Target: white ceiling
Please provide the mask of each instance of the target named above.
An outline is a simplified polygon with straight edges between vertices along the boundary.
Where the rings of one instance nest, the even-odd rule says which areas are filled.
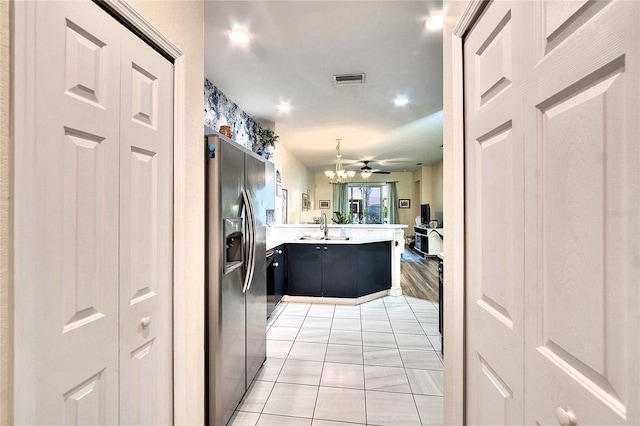
[[[205,1],[205,76],[243,110],[258,121],[276,121],[281,143],[311,169],[318,171],[334,167],[336,138],[342,138],[343,165],[354,170],[360,169],[363,160],[372,160],[371,167],[391,171],[416,170],[416,163],[432,164],[442,159],[442,31],[430,32],[422,24],[432,11],[441,9],[441,1]],[[365,85],[336,87],[333,83],[333,74],[366,73]],[[253,38],[247,45],[236,45],[227,38],[233,26],[245,27]],[[392,100],[399,95],[408,96],[409,104],[403,107],[395,107]],[[293,109],[287,113],[279,113],[277,105],[288,101]]]

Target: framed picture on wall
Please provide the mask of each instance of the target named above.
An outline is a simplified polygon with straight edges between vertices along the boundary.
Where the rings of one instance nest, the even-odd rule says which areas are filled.
[[[276,171],[276,196],[282,197],[282,179],[281,175],[279,171]]]
[[[410,208],[410,199],[399,199],[399,203],[398,208]]]
[[[305,192],[303,192],[302,195],[302,203],[301,208],[302,206],[302,211],[308,211],[310,206],[309,199],[309,194]]]
[[[330,207],[330,201],[328,200],[319,200],[319,208],[322,209],[329,209]]]

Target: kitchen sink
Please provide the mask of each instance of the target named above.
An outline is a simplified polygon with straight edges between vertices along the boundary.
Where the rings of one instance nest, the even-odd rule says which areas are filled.
[[[317,241],[322,240],[338,240],[347,241],[351,239],[351,237],[333,236],[328,237],[320,236],[303,236],[298,238],[298,240],[304,240],[302,241],[309,240]]]

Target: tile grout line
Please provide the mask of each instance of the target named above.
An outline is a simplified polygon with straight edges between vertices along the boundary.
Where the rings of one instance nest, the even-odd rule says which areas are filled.
[[[364,340],[362,320],[362,309],[359,305],[360,321],[360,334],[362,346],[361,345],[362,353],[362,370],[363,378],[364,410],[364,416],[365,424],[369,424],[368,414],[367,407],[367,388],[365,368],[364,352]],[[386,309],[385,312],[386,315]]]
[[[324,372],[324,369],[326,357],[326,353],[328,349],[328,340],[325,348],[325,352],[322,363],[322,367],[319,380],[318,383],[318,387],[317,387],[313,410],[311,416],[311,423],[312,425],[315,418],[315,413],[318,401],[319,396],[319,392],[322,379],[322,376]],[[313,304],[311,304],[309,310],[307,311],[307,315],[305,315],[305,322],[309,312],[313,306]],[[330,324],[329,335],[330,336],[331,329],[331,325]],[[301,324],[304,324],[304,320],[303,323]]]
[[[422,423],[422,417],[418,408],[418,403],[416,399],[416,395],[424,395],[414,393],[413,388],[408,378],[406,362],[399,347],[396,334],[408,334],[406,333],[396,333],[392,325],[391,319],[389,315],[389,310],[402,305],[408,306],[413,317],[410,321],[413,322],[417,321],[420,325],[423,332],[421,335],[426,336],[432,349],[423,352],[437,352],[431,340],[422,326],[419,320],[413,305],[403,296],[405,303],[399,303],[388,305],[382,301],[381,307],[384,307],[384,313],[391,328],[391,332],[394,337],[395,347],[400,359],[405,379],[407,380],[414,407],[418,416],[418,420]],[[311,421],[318,420],[324,420],[315,418],[319,396],[319,392],[322,382],[322,378],[326,370],[328,351],[332,331],[349,331],[348,329],[342,330],[334,330],[334,326],[336,318],[336,310],[337,306],[333,304],[333,313],[330,318],[329,333],[325,346],[325,353],[322,362],[322,367],[318,384]],[[359,322],[360,328],[361,370],[363,375],[364,389],[362,389],[364,396],[365,423],[369,421],[367,409],[367,388],[365,372],[364,348],[365,344],[364,340],[363,313],[362,306],[358,306]],[[277,383],[281,376],[284,366],[289,359],[292,350],[300,334],[301,329],[308,318],[314,304],[310,304],[309,308],[305,312],[302,323],[298,327],[291,347],[287,353],[282,366],[275,379],[274,386],[265,401],[265,404],[259,414],[260,415],[269,413],[264,413],[264,409]],[[346,386],[327,386],[330,388],[360,390]],[[406,348],[404,349],[420,352],[424,351],[419,348]],[[439,371],[443,371],[438,369],[434,370],[429,368],[418,368],[418,370]],[[284,311],[284,309],[279,312],[271,327],[272,326]],[[438,397],[442,398],[442,395],[430,395],[424,394],[426,396]],[[302,418],[297,416],[283,416],[285,417]],[[391,393],[408,394],[403,392],[393,392]],[[351,318],[340,318],[347,321]],[[374,320],[384,320],[379,318],[374,318]],[[402,317],[398,321],[403,322]],[[441,364],[443,361],[438,358]],[[379,348],[387,348],[382,346]]]

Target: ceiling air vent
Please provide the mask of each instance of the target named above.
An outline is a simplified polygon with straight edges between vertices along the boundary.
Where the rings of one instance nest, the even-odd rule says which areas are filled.
[[[334,81],[337,86],[350,85],[355,85],[364,84],[365,76],[363,72],[358,74],[352,74],[334,75]]]

